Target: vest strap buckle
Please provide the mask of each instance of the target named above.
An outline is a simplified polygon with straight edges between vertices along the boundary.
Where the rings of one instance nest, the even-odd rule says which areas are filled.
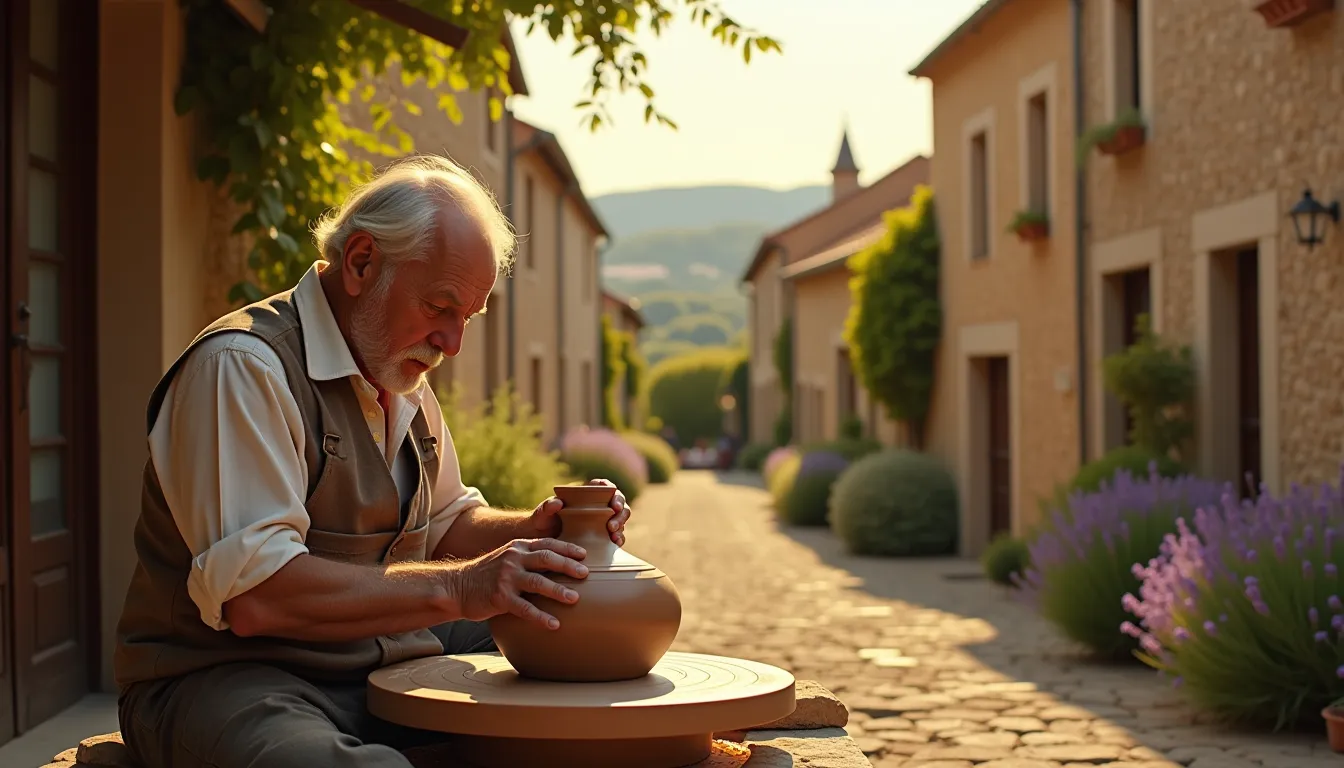
[[[329,455],[339,458],[346,458],[340,451],[340,436],[335,434],[326,433],[323,439],[323,451]]]
[[[425,436],[421,440],[422,453],[428,457],[439,458],[438,451],[438,439],[434,436]]]

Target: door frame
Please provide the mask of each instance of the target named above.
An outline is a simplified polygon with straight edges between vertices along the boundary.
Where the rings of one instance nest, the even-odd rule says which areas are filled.
[[[959,553],[966,557],[978,557],[989,544],[988,452],[984,449],[988,439],[987,385],[982,357],[1008,357],[1011,464],[1011,520],[1013,535],[1020,535],[1022,523],[1021,494],[1022,455],[1021,446],[1021,364],[1019,350],[1019,328],[1017,320],[961,327],[958,337],[957,387],[958,391],[958,479],[961,504],[959,535]]]
[[[60,21],[62,54],[60,131],[62,187],[58,204],[67,221],[61,225],[66,241],[60,320],[70,340],[62,373],[63,418],[69,431],[66,511],[72,546],[71,598],[76,601],[75,633],[82,646],[85,690],[98,690],[101,677],[101,627],[100,596],[96,300],[97,274],[97,161],[99,4],[94,0],[65,0]],[[6,4],[4,23],[15,37],[5,68],[4,189],[7,247],[4,253],[5,311],[0,313],[0,337],[7,349],[3,380],[4,486],[0,490],[9,513],[10,568],[8,573],[12,596],[10,651],[15,680],[13,724],[20,735],[46,719],[33,716],[26,705],[39,695],[43,682],[28,679],[32,646],[18,630],[18,617],[34,618],[31,565],[34,548],[31,538],[27,479],[14,471],[20,451],[27,452],[27,421],[15,406],[24,375],[13,343],[19,301],[27,297],[27,224],[17,208],[26,209],[26,175],[17,171],[28,166],[27,37],[29,5],[37,0],[20,0]],[[90,178],[74,177],[69,169],[84,169]]]

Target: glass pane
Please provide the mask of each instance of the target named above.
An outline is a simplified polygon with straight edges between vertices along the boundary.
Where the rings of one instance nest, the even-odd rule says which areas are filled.
[[[30,483],[31,533],[33,537],[66,529],[63,492],[63,465],[61,449],[47,449],[33,452],[30,459]]]
[[[31,358],[32,362],[28,397],[29,401],[29,409],[30,439],[36,440],[61,436],[61,371],[59,358],[34,354]]]
[[[58,183],[55,175],[38,169],[31,169],[28,175],[29,187],[28,203],[29,207],[29,247],[52,252],[58,252]]]
[[[32,260],[29,264],[28,302],[32,313],[29,328],[31,343],[36,346],[57,346],[61,344],[60,331],[61,302],[60,281],[60,267],[54,263]]]
[[[58,9],[62,3],[58,0],[39,0],[29,3],[30,15],[30,29],[29,46],[31,59],[54,71],[58,70],[59,58]]]
[[[55,162],[57,159],[59,114],[56,88],[49,82],[35,75],[30,75],[29,92],[29,150],[31,155]]]

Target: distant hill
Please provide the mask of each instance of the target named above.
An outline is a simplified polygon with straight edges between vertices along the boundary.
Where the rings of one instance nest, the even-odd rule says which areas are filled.
[[[748,186],[718,185],[708,186],[654,189],[597,196],[591,201],[617,243],[630,236],[658,230],[697,230],[735,223],[760,225],[766,230],[771,230],[819,209],[829,202],[830,186],[818,185],[782,190]]]
[[[641,350],[651,364],[670,356],[686,353],[701,347],[745,343],[746,300],[739,290],[739,279],[763,236],[829,204],[829,187],[813,186],[784,191],[744,186],[709,186],[686,188],[659,189],[599,196],[592,201],[613,236],[612,246],[602,256],[602,281],[611,290],[640,300],[647,325],[641,339]]]

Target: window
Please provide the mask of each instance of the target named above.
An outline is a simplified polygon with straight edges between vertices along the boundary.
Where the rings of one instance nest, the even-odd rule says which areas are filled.
[[[1115,114],[1119,115],[1127,111],[1140,109],[1142,103],[1141,78],[1140,14],[1141,0],[1114,0],[1113,50]]]
[[[989,164],[988,131],[982,130],[971,136],[969,157],[970,167],[970,188],[968,198],[970,218],[970,257],[974,260],[987,258],[989,254]]]
[[[595,243],[589,251],[588,262],[590,267],[584,271],[584,277],[582,283],[582,299],[584,303],[591,303],[594,293],[594,287],[598,279],[598,266],[599,258],[597,245]]]
[[[1040,92],[1027,101],[1026,169],[1028,189],[1028,207],[1030,211],[1049,214],[1050,209],[1049,112],[1047,106],[1047,92]]]
[[[530,396],[532,406],[535,413],[542,414],[542,359],[538,356],[533,356],[531,360],[530,381],[530,387],[531,391]]]
[[[535,235],[535,214],[534,178],[530,175],[524,175],[524,210],[526,243],[525,258],[527,269],[535,269],[536,265],[533,242]]]
[[[593,394],[592,383],[592,365],[590,361],[583,361],[581,365],[581,373],[583,400],[582,412],[583,423],[590,426],[594,426],[592,408]]]

